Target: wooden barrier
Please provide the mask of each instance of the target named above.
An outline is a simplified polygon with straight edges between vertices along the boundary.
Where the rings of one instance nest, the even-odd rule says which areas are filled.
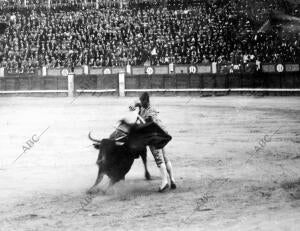
[[[220,92],[224,93],[237,92],[253,92],[257,90],[259,92],[265,91],[266,92],[299,92],[300,86],[300,77],[299,73],[266,73],[260,72],[262,73],[240,73],[214,74],[187,74],[165,75],[130,75],[125,78],[125,92],[129,94],[136,92],[136,93],[145,91],[161,93],[172,92],[184,92],[188,93],[193,92],[197,92],[201,93],[206,92]]]
[[[105,75],[85,75],[75,76],[74,81],[75,94],[90,93],[94,94],[99,93],[107,93],[115,95],[118,95],[119,83],[119,76],[116,74],[109,74]]]
[[[127,75],[123,73],[123,77],[118,74],[84,75],[78,75],[74,74],[74,81],[69,78],[64,76],[43,76],[27,77],[23,76],[17,77],[0,77],[0,94],[14,94],[59,93],[68,93],[71,97],[74,91],[74,95],[86,93],[98,94],[127,95],[136,92],[147,91],[160,93],[192,93],[215,92],[219,93],[242,92],[251,92],[255,91],[262,92],[299,92],[300,86],[300,77],[299,72],[282,72],[266,73],[262,72],[250,73],[238,73],[216,74],[209,73],[205,74],[163,74],[157,75],[146,73],[138,75]],[[73,81],[74,87],[71,85]]]
[[[24,93],[29,92],[27,93],[34,92],[41,92],[41,91],[57,93],[66,92],[67,92],[68,88],[67,77],[25,77],[21,76],[23,77],[8,77],[0,78],[0,91],[3,92],[16,92],[16,93],[20,92]]]

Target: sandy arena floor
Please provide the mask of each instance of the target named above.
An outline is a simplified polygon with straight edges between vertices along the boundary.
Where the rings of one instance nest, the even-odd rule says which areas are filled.
[[[153,104],[161,111],[161,117],[173,139],[166,148],[174,166],[178,185],[178,189],[161,194],[157,192],[159,184],[159,173],[151,154],[148,151],[149,169],[154,180],[148,181],[144,180],[144,171],[141,159],[136,160],[125,181],[119,183],[110,189],[106,195],[99,193],[91,197],[86,195],[86,191],[94,182],[97,172],[96,160],[98,154],[87,137],[89,130],[97,138],[106,137],[112,132],[117,121],[124,117],[134,121],[135,114],[128,112],[128,105],[136,98],[90,97],[81,96],[74,101],[70,98],[42,98],[10,97],[0,98],[0,230],[145,230],[286,230],[300,230],[300,97],[244,97],[240,96],[218,97],[153,97]],[[104,179],[99,188],[106,186],[107,179]],[[31,139],[35,140],[30,147],[26,142]]]

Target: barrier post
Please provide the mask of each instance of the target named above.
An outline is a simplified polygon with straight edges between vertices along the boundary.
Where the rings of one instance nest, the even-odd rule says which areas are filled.
[[[42,76],[47,76],[47,68],[48,67],[44,66],[42,68]]]
[[[125,95],[125,74],[126,73],[123,72],[119,73],[119,95],[120,97],[124,97]]]
[[[0,70],[0,77],[4,77],[4,75],[5,71],[3,67],[1,67]]]
[[[212,68],[212,73],[215,74],[217,73],[217,63],[216,62],[212,62],[211,64]]]
[[[74,90],[75,92],[74,83],[74,75],[73,73],[69,73],[68,76],[68,97],[74,97]]]

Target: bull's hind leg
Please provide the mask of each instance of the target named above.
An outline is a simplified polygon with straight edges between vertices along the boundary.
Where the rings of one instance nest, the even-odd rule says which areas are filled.
[[[151,176],[148,170],[147,165],[147,149],[145,149],[140,155],[142,159],[144,165],[145,171],[145,177],[147,180],[151,180]]]
[[[97,188],[96,190],[97,185],[101,182],[104,176],[104,174],[101,169],[101,168],[99,165],[98,175],[96,180],[94,184],[94,185],[86,192],[90,194],[98,192]]]

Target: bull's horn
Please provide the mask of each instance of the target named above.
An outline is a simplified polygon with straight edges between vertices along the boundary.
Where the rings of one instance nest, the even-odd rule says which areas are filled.
[[[118,146],[122,146],[126,143],[117,141],[114,143]]]
[[[91,132],[89,132],[88,137],[89,139],[95,142],[100,143],[101,143],[101,140],[98,140],[91,137]]]
[[[128,136],[126,135],[113,139],[116,141],[120,140]]]

